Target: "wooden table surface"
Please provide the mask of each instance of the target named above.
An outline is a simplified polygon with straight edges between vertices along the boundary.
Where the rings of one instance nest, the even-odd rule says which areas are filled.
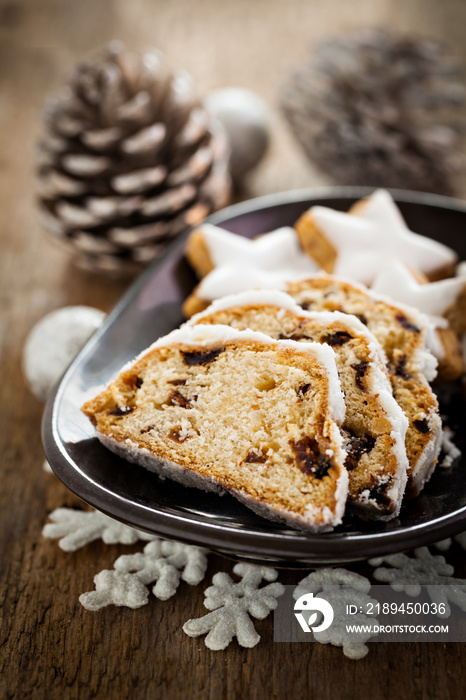
[[[263,639],[257,647],[247,650],[234,643],[224,652],[209,652],[201,638],[189,639],[180,629],[186,619],[203,614],[203,590],[216,570],[231,570],[233,563],[212,554],[205,583],[194,589],[183,583],[175,597],[164,603],[152,597],[148,605],[137,610],[109,607],[94,613],[85,611],[77,600],[81,593],[93,589],[93,576],[102,569],[111,567],[116,556],[139,548],[94,543],[75,553],[61,552],[56,542],[40,537],[49,512],[58,507],[81,505],[52,474],[43,473],[40,427],[43,406],[28,392],[21,370],[22,347],[29,329],[47,312],[66,305],[87,304],[109,311],[123,293],[127,283],[95,278],[72,268],[67,254],[53,245],[40,228],[33,200],[33,145],[39,129],[39,114],[45,94],[58,85],[66,67],[88,50],[117,36],[134,48],[154,44],[165,52],[171,64],[188,67],[201,91],[236,84],[255,90],[271,105],[273,144],[265,161],[249,180],[241,197],[324,184],[324,179],[308,165],[276,110],[277,90],[289,67],[304,57],[307,49],[323,38],[364,25],[387,25],[401,30],[414,29],[448,40],[453,52],[465,59],[464,28],[466,8],[462,0],[439,3],[435,0],[354,0],[345,4],[339,0],[99,0],[0,0],[0,462],[2,470],[0,556],[0,698],[9,698],[255,698],[440,698],[449,699],[465,697],[463,644],[372,644],[368,656],[359,662],[346,659],[339,648],[314,644],[273,644],[272,616],[255,624]],[[459,547],[447,555],[461,576],[466,574]],[[297,581],[295,573],[282,574],[283,583]]]

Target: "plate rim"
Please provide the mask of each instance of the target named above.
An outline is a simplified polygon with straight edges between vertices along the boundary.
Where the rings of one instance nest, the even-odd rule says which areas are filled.
[[[135,528],[211,549],[220,553],[250,559],[284,562],[288,565],[304,563],[319,565],[361,560],[391,552],[407,550],[449,537],[462,531],[466,522],[466,507],[451,514],[446,514],[432,521],[403,527],[399,530],[377,533],[307,533],[291,530],[287,532],[262,532],[249,528],[229,528],[221,523],[193,518],[189,513],[174,514],[155,510],[94,484],[65,451],[60,438],[57,423],[61,400],[69,380],[74,374],[77,366],[81,365],[92,352],[101,337],[165,261],[181,247],[194,226],[172,242],[161,257],[152,263],[127,289],[96,332],[73,360],[47,401],[42,422],[42,438],[45,454],[53,470],[63,484],[83,501],[102,512]],[[335,198],[359,199],[374,191],[373,187],[329,187],[301,189],[265,195],[233,204],[210,215],[204,221],[215,225],[260,210],[318,199]],[[466,214],[466,202],[440,195],[402,190],[389,189],[395,200],[404,202],[456,210]],[[328,543],[338,541],[335,553],[325,554]],[[107,504],[109,493],[116,504],[109,509]],[[151,527],[146,524],[150,513]]]

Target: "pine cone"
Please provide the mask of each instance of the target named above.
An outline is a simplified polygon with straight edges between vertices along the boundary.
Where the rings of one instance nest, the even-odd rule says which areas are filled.
[[[137,272],[145,264],[159,256],[174,237],[227,202],[230,190],[227,141],[221,126],[210,118],[192,93],[189,75],[181,72],[172,73],[165,66],[158,51],[148,51],[140,55],[128,52],[119,42],[113,42],[78,62],[72,71],[67,83],[44,107],[45,134],[37,146],[39,195],[45,227],[78,253],[76,261],[82,268],[112,272]]]
[[[382,30],[368,30],[322,44],[308,62],[293,74],[281,94],[281,105],[295,135],[312,162],[339,184],[394,187],[450,194],[455,192],[454,179],[462,165],[462,159],[458,156],[459,138],[465,127],[464,115],[465,89],[457,80],[461,72],[457,63],[446,57],[440,45],[424,38],[395,35]]]

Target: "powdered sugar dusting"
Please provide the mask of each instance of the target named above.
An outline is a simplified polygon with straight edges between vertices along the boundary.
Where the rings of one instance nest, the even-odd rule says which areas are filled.
[[[445,468],[450,468],[453,464],[462,454],[458,447],[457,447],[453,441],[454,434],[447,426],[443,432],[442,448],[445,454],[443,461],[441,462],[439,466]]]

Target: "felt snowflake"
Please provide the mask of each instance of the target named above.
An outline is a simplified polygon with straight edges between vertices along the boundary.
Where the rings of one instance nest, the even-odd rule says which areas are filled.
[[[321,631],[313,631],[314,638],[317,642],[342,647],[344,655],[352,659],[361,659],[369,652],[365,643],[372,635],[370,631],[358,632],[347,632],[347,625],[364,625],[369,628],[377,624],[377,620],[372,616],[359,612],[350,615],[347,611],[347,605],[356,605],[358,611],[366,609],[369,603],[374,605],[378,603],[368,595],[371,585],[368,579],[356,573],[343,569],[322,569],[309,574],[298,585],[293,592],[293,596],[298,605],[300,598],[308,594],[313,594],[327,601],[332,606],[334,617],[331,626]]]
[[[452,538],[448,538],[439,542],[434,543],[434,547],[440,551],[447,551],[451,546],[454,541],[458,543],[465,551],[466,549],[466,531],[456,535]]]
[[[95,540],[102,539],[105,544],[133,544],[139,540],[153,540],[154,536],[136,529],[117,521],[110,517],[98,511],[84,511],[67,508],[58,508],[48,516],[53,522],[45,525],[42,533],[45,538],[59,539],[59,545],[62,550],[70,552],[75,551]]]
[[[94,582],[97,590],[82,594],[79,598],[80,602],[87,610],[94,611],[111,604],[118,606],[123,606],[131,608],[138,608],[148,603],[149,592],[146,586],[134,575],[113,570],[103,570],[94,577]]]
[[[152,591],[156,597],[164,601],[175,593],[181,579],[191,585],[197,585],[203,580],[207,564],[207,550],[197,547],[176,542],[157,539],[147,544],[142,552],[130,555],[122,555],[114,562],[114,567],[117,571],[126,572],[134,572],[138,579],[146,585],[157,582]]]
[[[446,539],[436,542],[432,545],[432,546],[439,551],[448,551],[450,548],[452,544],[452,539],[450,538],[446,538]]]
[[[205,643],[210,650],[223,650],[228,646],[235,636],[242,647],[253,647],[259,642],[260,636],[255,629],[250,616],[263,620],[278,604],[276,599],[284,593],[285,587],[276,581],[279,572],[272,568],[241,563],[234,566],[233,572],[242,579],[236,583],[226,572],[218,572],[212,579],[213,585],[206,589],[204,605],[211,612],[200,618],[187,620],[182,629],[188,635],[194,637],[206,634]],[[258,588],[263,580],[270,582],[266,587]]]
[[[466,549],[466,531],[455,536],[454,539],[465,551]]]
[[[449,617],[451,613],[450,603],[456,604],[461,610],[466,611],[466,580],[453,578],[454,568],[448,564],[443,556],[431,554],[427,547],[415,549],[413,558],[404,554],[395,554],[369,560],[371,566],[377,567],[373,573],[375,580],[389,583],[393,589],[398,592],[402,591],[413,598],[421,594],[421,587],[425,587],[432,602],[439,604],[442,603],[445,607],[445,613],[437,613],[438,617],[445,618]],[[380,567],[383,563],[388,564],[391,568]]]
[[[143,552],[130,555],[122,555],[114,562],[114,570],[105,570],[96,575],[94,579],[96,590],[80,595],[80,602],[86,609],[95,610],[110,604],[135,608],[140,607],[148,602],[147,586],[155,582],[151,592],[161,600],[166,600],[175,594],[181,579],[191,585],[197,585],[204,577],[207,564],[207,551],[201,548],[176,542],[155,538],[145,546]]]

